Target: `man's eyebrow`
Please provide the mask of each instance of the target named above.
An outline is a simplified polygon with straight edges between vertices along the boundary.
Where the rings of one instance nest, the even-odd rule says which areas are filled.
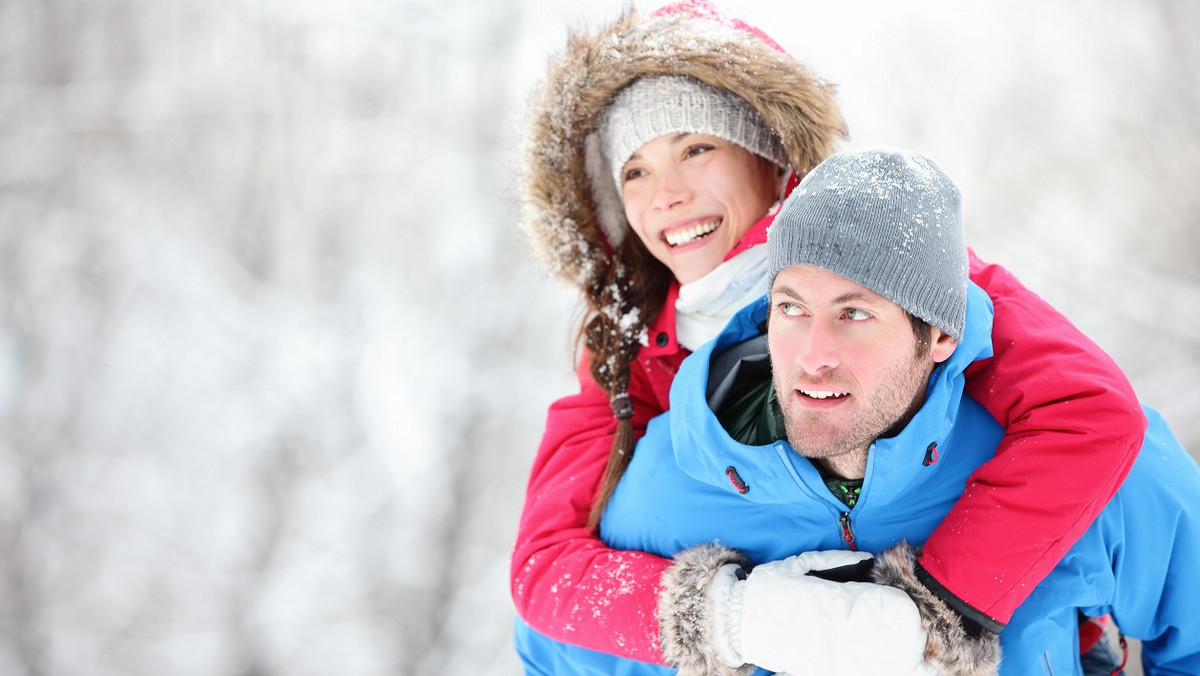
[[[850,302],[859,302],[874,303],[879,301],[878,297],[872,296],[859,291],[847,293],[837,297],[831,302],[831,306]],[[787,286],[779,286],[772,291],[772,295],[778,294],[782,294],[798,301],[804,301],[804,297],[797,291]]]
[[[859,292],[851,292],[838,297],[834,299],[834,304],[839,304],[853,301],[870,303],[877,302],[878,298]]]
[[[803,301],[803,297],[796,291],[785,285],[781,285],[772,289],[771,295],[782,294],[797,300]]]

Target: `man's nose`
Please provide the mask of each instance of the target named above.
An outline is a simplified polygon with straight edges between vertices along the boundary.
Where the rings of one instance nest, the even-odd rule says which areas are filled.
[[[837,346],[838,338],[834,329],[829,322],[813,320],[802,338],[797,354],[797,365],[807,373],[813,375],[818,375],[839,365]]]

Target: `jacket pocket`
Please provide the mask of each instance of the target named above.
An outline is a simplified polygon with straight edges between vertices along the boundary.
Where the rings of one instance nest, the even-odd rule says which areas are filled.
[[[1054,676],[1055,672],[1052,661],[1051,656],[1049,652],[1045,652],[1041,654],[1042,671],[1045,676]]]

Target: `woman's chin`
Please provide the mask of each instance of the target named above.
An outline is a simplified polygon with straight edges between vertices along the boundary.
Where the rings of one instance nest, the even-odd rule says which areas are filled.
[[[704,256],[705,252],[697,251],[690,256],[682,256],[677,259],[673,259],[668,265],[679,284],[686,284],[700,280],[714,270],[722,263],[724,256],[719,255]]]

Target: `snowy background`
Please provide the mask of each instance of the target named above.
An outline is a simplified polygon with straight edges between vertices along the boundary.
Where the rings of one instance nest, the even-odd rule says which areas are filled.
[[[523,106],[549,51],[561,48],[568,23],[610,21],[624,4],[615,0],[0,0],[0,676],[514,675],[519,671],[509,643],[508,552],[546,404],[571,388],[569,337],[575,297],[540,269],[517,230],[514,177]],[[1194,452],[1200,439],[1200,3],[1175,0],[785,3],[762,1],[730,4],[840,87],[855,146],[896,145],[922,150],[940,161],[963,188],[970,240],[982,257],[1006,264],[1109,351]]]

